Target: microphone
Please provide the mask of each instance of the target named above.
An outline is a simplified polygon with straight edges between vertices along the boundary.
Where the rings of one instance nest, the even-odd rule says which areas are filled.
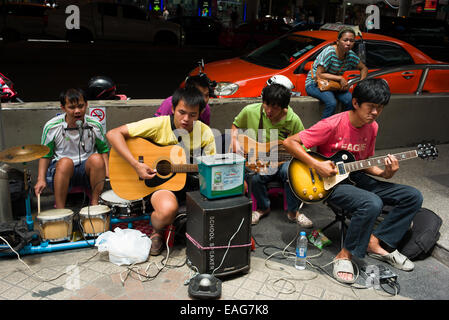
[[[76,123],[79,133],[79,136],[80,142],[83,148],[84,148],[84,141],[82,141],[83,135],[83,122],[81,120],[77,120]]]

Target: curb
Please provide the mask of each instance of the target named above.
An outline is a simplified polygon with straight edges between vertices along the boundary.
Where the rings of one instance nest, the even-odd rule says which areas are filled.
[[[449,251],[445,248],[441,246],[437,243],[434,248],[431,255],[433,257],[448,267],[449,267]]]

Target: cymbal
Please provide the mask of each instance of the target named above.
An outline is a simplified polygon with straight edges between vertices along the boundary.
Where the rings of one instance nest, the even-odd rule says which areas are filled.
[[[46,155],[50,150],[48,146],[33,144],[35,145],[24,145],[10,148],[0,152],[0,161],[10,163],[15,163],[26,162],[38,159]]]

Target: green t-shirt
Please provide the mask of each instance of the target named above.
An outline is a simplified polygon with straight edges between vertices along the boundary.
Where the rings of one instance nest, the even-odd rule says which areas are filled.
[[[266,115],[261,103],[255,103],[245,106],[235,118],[233,124],[244,131],[243,133],[259,142],[268,142],[276,140],[282,140],[305,129],[299,117],[289,105],[286,116],[279,122],[273,125]],[[263,126],[263,137],[259,137],[258,134],[261,108],[262,108]],[[271,138],[270,129],[277,129],[277,136]]]

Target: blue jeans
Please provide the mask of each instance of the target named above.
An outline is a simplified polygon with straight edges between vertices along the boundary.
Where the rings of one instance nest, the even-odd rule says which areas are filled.
[[[274,180],[279,180],[283,183],[284,191],[286,195],[288,210],[290,212],[295,212],[299,209],[300,202],[297,198],[293,193],[288,182],[288,168],[290,161],[282,164],[274,174],[270,175],[259,174],[255,174],[251,179],[251,191],[255,198],[257,202],[257,209],[263,211],[270,208],[270,201],[267,188],[267,183]]]
[[[332,116],[335,112],[337,104],[337,99],[342,102],[345,111],[353,109],[352,102],[352,94],[348,91],[322,91],[318,88],[316,83],[313,84],[309,85],[305,88],[308,95],[316,98],[324,103],[325,107],[322,115],[322,119]]]
[[[351,219],[344,243],[344,247],[354,255],[360,258],[364,257],[368,246],[371,233],[391,248],[396,248],[399,242],[403,237],[408,229],[416,213],[421,207],[423,199],[421,192],[413,187],[377,180],[361,172],[351,173],[350,179],[356,184],[354,185],[345,183],[337,185],[327,200],[352,213]],[[386,217],[373,232],[374,225],[377,217],[381,214],[384,204],[395,207],[386,215]]]

